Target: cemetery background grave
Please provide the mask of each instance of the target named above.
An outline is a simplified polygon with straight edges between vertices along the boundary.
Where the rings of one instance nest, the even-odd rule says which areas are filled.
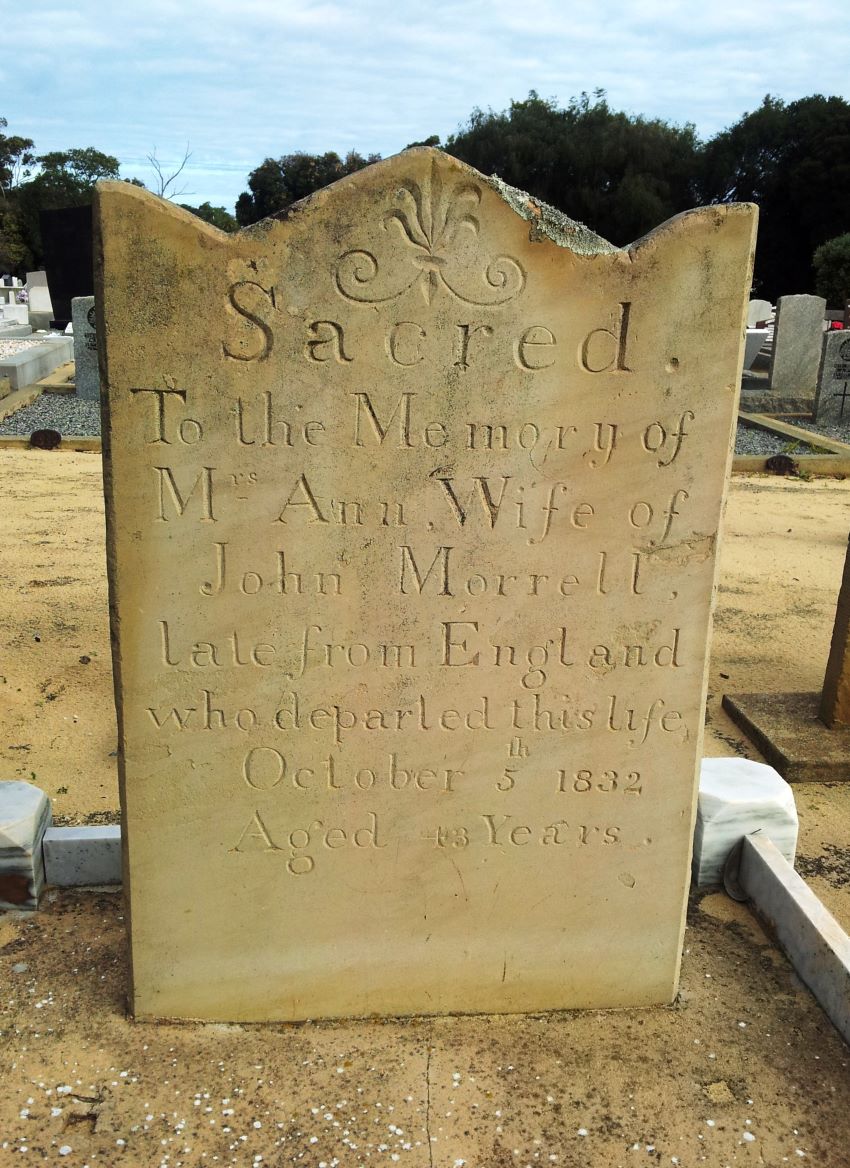
[[[73,343],[71,338],[58,335],[30,336],[12,339],[0,339],[0,376],[8,376],[12,389],[20,389],[35,383],[72,358],[73,354]]]

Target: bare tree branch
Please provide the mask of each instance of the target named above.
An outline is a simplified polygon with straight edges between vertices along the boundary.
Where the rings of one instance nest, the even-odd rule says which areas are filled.
[[[192,155],[187,142],[183,158],[178,168],[168,175],[164,172],[162,163],[158,160],[155,146],[152,153],[146,156],[157,177],[156,192],[161,198],[174,199],[186,194],[193,194],[186,187],[182,187],[178,190],[173,187],[177,179],[186,166]]]

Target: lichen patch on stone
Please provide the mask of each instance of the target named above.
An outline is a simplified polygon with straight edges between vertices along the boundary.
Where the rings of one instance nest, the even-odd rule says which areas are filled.
[[[493,174],[485,179],[488,183],[516,213],[530,223],[529,242],[539,242],[546,238],[581,255],[611,254],[621,250],[580,222],[572,219],[556,208],[520,189],[511,186]]]

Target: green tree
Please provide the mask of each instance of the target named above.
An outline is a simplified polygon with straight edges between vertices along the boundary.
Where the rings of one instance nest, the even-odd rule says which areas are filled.
[[[503,113],[475,109],[466,123],[447,139],[445,150],[485,173],[492,173],[583,222],[616,244],[629,243],[668,217],[693,205],[698,146],[693,126],[676,127],[658,119],[649,119],[611,110],[601,89],[590,95],[583,93],[564,107],[531,91],[525,101],[514,101]]]
[[[36,160],[33,152],[34,144],[31,139],[15,135],[7,135],[3,132],[8,126],[7,119],[0,117],[0,271],[23,272],[31,258],[30,252],[22,231],[17,198],[17,188],[22,179],[27,178]]]
[[[33,152],[34,144],[33,140],[19,136],[7,136],[3,132],[8,126],[7,118],[0,117],[0,199],[7,200],[12,190],[22,179],[27,177],[36,160]]]
[[[836,309],[842,309],[846,301],[850,299],[850,231],[825,242],[815,250],[812,263],[815,273],[815,289],[817,294],[825,298],[830,306]]]
[[[31,258],[31,254],[22,234],[16,207],[12,199],[0,201],[0,273],[8,273],[23,274],[28,268]]]
[[[703,152],[700,191],[705,202],[753,201],[760,206],[760,218],[755,280],[760,294],[774,300],[781,295],[811,291],[815,283],[811,257],[821,243],[850,230],[850,104],[838,97],[810,96],[786,105],[781,99],[766,96],[762,105],[708,142]]]
[[[42,264],[42,247],[39,217],[41,211],[83,205],[91,202],[95,183],[100,179],[115,179],[119,177],[119,159],[90,147],[45,153],[36,158],[39,169],[33,178],[15,187],[16,216],[19,233],[27,252],[27,264]]]
[[[319,189],[380,159],[380,155],[374,154],[365,157],[352,150],[343,158],[333,151],[320,155],[297,152],[276,159],[268,158],[248,176],[249,191],[242,192],[236,201],[236,217],[240,225],[245,226],[280,212]]]
[[[100,179],[119,179],[119,161],[115,157],[101,152],[92,147],[45,153],[37,157],[39,171],[29,183],[22,185],[38,192],[46,206],[57,207],[81,205],[91,200],[94,184]]]
[[[404,149],[412,149],[418,147],[428,147],[441,148],[441,140],[439,135],[431,135],[425,139],[413,142],[408,144]]]
[[[228,212],[223,206],[213,206],[207,201],[196,207],[186,204],[178,204],[184,209],[191,212],[204,221],[226,232],[233,232],[237,230],[239,225],[235,217]]]

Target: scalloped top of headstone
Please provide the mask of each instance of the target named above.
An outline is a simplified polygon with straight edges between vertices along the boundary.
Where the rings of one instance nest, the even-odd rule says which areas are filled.
[[[529,224],[529,242],[541,242],[547,240],[582,257],[625,253],[685,220],[703,217],[719,222],[724,213],[753,215],[754,204],[734,203],[692,209],[672,217],[629,245],[619,247],[552,205],[494,175],[487,176],[445,152],[432,147],[416,147],[381,160],[320,189],[279,212],[233,233],[226,233],[171,202],[164,200],[133,184],[114,180],[100,180],[95,190],[112,198],[119,193],[189,225],[200,234],[234,241],[274,232],[275,226],[327,208],[340,200],[347,201],[359,190],[377,187],[383,180],[397,175],[400,180],[389,215],[413,241],[432,248],[457,240],[456,228],[462,225],[479,231],[480,219],[476,213],[486,189],[497,194],[501,202]]]

